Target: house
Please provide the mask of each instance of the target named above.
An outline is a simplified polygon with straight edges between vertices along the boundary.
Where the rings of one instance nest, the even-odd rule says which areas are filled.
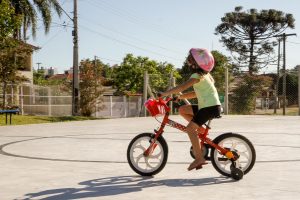
[[[36,71],[41,72],[43,72],[44,76],[47,78],[52,76],[56,74],[58,74],[58,70],[57,69],[52,67],[48,68],[41,67],[41,68]]]
[[[32,58],[33,52],[41,48],[39,47],[37,47],[30,44],[19,41],[20,43],[20,45],[24,45],[24,46],[29,48],[30,50],[29,54],[26,56],[25,61],[23,65],[24,66],[19,67],[18,71],[20,75],[25,77],[29,80],[27,82],[31,84],[33,84],[33,65]]]

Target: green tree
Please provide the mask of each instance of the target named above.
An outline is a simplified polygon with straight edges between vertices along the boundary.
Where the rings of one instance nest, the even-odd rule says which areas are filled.
[[[245,74],[240,80],[237,84],[239,85],[232,91],[231,99],[230,97],[230,106],[231,112],[239,114],[250,114],[255,110],[256,102],[256,98],[259,94],[259,92],[263,91],[264,87],[268,87],[272,84],[272,80],[270,77],[264,76]]]
[[[1,106],[4,108],[6,107],[6,97],[7,85],[10,83],[16,83],[24,80],[24,77],[18,76],[17,71],[18,65],[19,67],[24,58],[29,51],[29,49],[24,46],[17,41],[14,40],[10,37],[15,29],[20,26],[20,18],[14,15],[15,10],[10,4],[8,0],[2,0],[0,3],[0,81],[2,85],[2,95],[3,93],[2,99],[3,101]]]
[[[295,104],[299,103],[297,102],[298,96],[298,78],[297,74],[293,74],[291,73],[286,75],[286,95],[288,102],[289,105]],[[279,84],[278,93],[279,95],[283,95],[283,78],[282,76],[279,80]]]
[[[270,62],[275,61],[271,57],[275,46],[277,45],[273,36],[281,33],[288,28],[294,28],[294,19],[292,14],[286,14],[281,11],[278,11],[273,9],[257,11],[256,9],[251,9],[248,11],[242,11],[242,7],[236,7],[235,11],[225,14],[225,16],[221,18],[222,23],[216,27],[215,32],[216,35],[221,34],[221,41],[233,54],[233,58],[237,61],[237,65],[241,67],[248,67],[249,73],[251,74],[256,72]]]
[[[19,27],[20,27],[21,22],[20,17],[16,17],[14,14],[15,10],[14,9],[10,4],[8,0],[4,0],[0,1],[0,45],[4,45],[4,39],[5,39],[13,34],[14,30]],[[1,49],[4,47],[0,46],[0,50]]]
[[[29,53],[32,51],[30,48],[23,44],[10,38],[10,40],[6,39],[5,41],[6,45],[5,48],[2,48],[0,54],[0,80],[3,85],[3,102],[2,107],[5,108],[6,106],[6,95],[7,85],[10,84],[16,84],[20,82],[22,82],[26,80],[26,78],[18,74],[18,70],[19,66],[22,66]]]
[[[231,65],[230,60],[228,57],[218,51],[212,51],[215,61],[215,66],[211,73],[215,81],[215,85],[219,93],[224,94],[225,92],[225,76],[226,66],[228,69],[229,77],[229,82],[231,82],[232,78],[231,73],[233,69],[233,65]]]
[[[119,92],[124,93],[142,93],[143,90],[144,72],[147,71],[149,75],[149,83],[153,91],[160,91],[166,89],[169,85],[171,72],[173,72],[175,77],[179,76],[178,72],[174,68],[174,66],[168,63],[159,63],[146,57],[140,57],[142,56],[135,57],[131,54],[127,54],[120,66],[116,67],[114,71],[115,75],[114,78],[116,86]]]
[[[66,79],[62,80],[52,80],[46,77],[44,72],[43,70],[39,70],[35,71],[34,69],[33,74],[33,81],[34,85],[47,86],[59,86],[64,87],[65,85]]]
[[[101,106],[97,106],[98,110],[96,110],[96,105],[99,105],[103,101],[101,97],[104,91],[102,85],[101,85],[103,69],[104,64],[99,60],[93,61],[86,59],[87,60],[82,60],[79,67],[80,69],[80,107],[81,114],[84,116],[91,116],[92,113],[101,109],[102,108]]]
[[[112,67],[108,64],[104,64],[103,67],[102,74],[103,78],[102,83],[103,86],[113,86],[114,84],[114,67]]]
[[[15,15],[19,16],[20,15],[22,16],[23,32],[23,39],[26,40],[26,32],[29,26],[30,28],[31,26],[31,31],[34,38],[36,35],[37,23],[38,15],[38,11],[41,15],[41,18],[43,22],[45,33],[49,32],[52,19],[52,7],[58,15],[59,16],[61,16],[62,10],[57,0],[10,0],[11,4],[15,9]],[[21,39],[21,33],[20,29],[16,29],[15,36],[13,37],[20,39]]]

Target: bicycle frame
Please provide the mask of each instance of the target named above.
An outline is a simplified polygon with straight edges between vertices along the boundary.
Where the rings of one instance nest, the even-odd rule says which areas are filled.
[[[148,149],[144,152],[144,156],[149,156],[154,150],[156,146],[155,141],[156,143],[157,138],[161,136],[163,134],[164,130],[164,129],[167,124],[172,127],[180,130],[187,133],[187,127],[170,119],[169,118],[169,112],[170,108],[165,104],[164,103],[166,111],[166,112],[160,126],[158,130],[154,130],[155,134],[155,136],[151,141],[151,143]],[[201,147],[203,147],[205,143],[216,149],[223,155],[224,155],[229,159],[233,160],[233,161],[237,160],[237,159],[233,153],[229,150],[222,147],[216,144],[210,139],[208,137],[207,138],[210,127],[211,119],[210,121],[209,119],[208,124],[205,124],[198,129],[198,136],[201,142]],[[172,100],[170,99],[165,102]]]

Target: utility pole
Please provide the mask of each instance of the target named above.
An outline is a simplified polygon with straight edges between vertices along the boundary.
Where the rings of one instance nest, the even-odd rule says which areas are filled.
[[[74,0],[74,10],[73,15],[74,13],[73,19],[74,29],[72,33],[73,37],[73,76],[72,95],[72,115],[74,116],[79,115],[79,103],[80,99],[79,88],[79,76],[78,57],[78,33],[77,14],[77,0]]]
[[[79,102],[80,98],[79,89],[79,76],[78,57],[78,36],[77,9],[77,0],[74,0],[74,6],[73,19],[59,4],[59,6],[69,19],[73,21],[73,28],[74,28],[72,32],[73,40],[73,73],[72,92],[72,115],[74,116],[79,115]]]
[[[224,102],[224,114],[227,115],[228,115],[229,111],[229,106],[227,105],[229,105],[228,101],[229,102],[228,96],[229,90],[228,77],[229,79],[228,66],[227,64],[225,67],[225,87]]]
[[[143,104],[147,101],[147,97],[148,93],[147,94],[148,84],[149,79],[148,74],[148,72],[146,71],[144,71],[144,76],[143,91]],[[147,114],[147,111],[145,107],[143,107],[144,111],[144,115],[146,118]]]
[[[97,113],[98,109],[97,105],[98,103],[97,99],[98,99],[97,93],[98,89],[97,90],[98,86],[98,76],[97,61],[97,56],[94,56],[94,71],[95,87],[95,91],[94,98],[96,98],[95,113],[95,117],[97,117]]]
[[[280,51],[280,45],[281,39],[278,39],[278,56],[277,69],[277,73],[275,93],[275,99],[274,114],[278,113],[277,112],[277,108],[279,104],[278,99],[279,83],[280,75],[279,71],[280,73],[280,58],[281,60]]]
[[[43,63],[39,62],[35,64],[39,65],[38,66],[37,71],[39,71],[40,67],[40,65]]]
[[[291,36],[296,36],[296,34],[288,34],[282,33],[284,34],[277,35],[274,37],[282,37],[283,43],[283,115],[286,115],[286,44],[285,46],[286,41],[286,37]]]

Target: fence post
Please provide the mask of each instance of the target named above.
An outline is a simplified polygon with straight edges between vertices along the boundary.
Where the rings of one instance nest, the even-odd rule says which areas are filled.
[[[20,101],[21,113],[21,115],[24,115],[24,100],[23,89],[23,85],[20,85],[20,99],[19,97]]]
[[[147,87],[149,95],[153,98],[155,98],[154,93],[153,95],[152,90],[149,84],[148,83]]]
[[[298,107],[299,111],[298,109],[298,115],[300,115],[300,65],[298,65]]]
[[[229,77],[228,70],[228,66],[225,66],[225,87],[224,102],[224,114],[227,115],[228,115],[229,111],[228,110],[228,99],[229,101],[228,97],[228,93],[229,89],[228,86],[229,88],[228,81],[228,75]]]
[[[123,99],[124,112],[124,116],[126,119],[127,115],[127,107],[126,103],[127,105],[126,97],[124,94]]]
[[[96,99],[95,108],[95,112],[94,117],[98,118],[97,117],[98,105],[98,101]]]
[[[170,74],[169,88],[167,89],[169,90],[174,87],[173,84],[173,76],[174,78],[173,74],[173,70]],[[170,104],[170,108],[171,108],[170,112],[171,116],[173,113],[173,103],[171,100]],[[171,98],[173,98],[173,94],[172,93]]]
[[[48,87],[48,116],[51,116],[52,115],[52,111],[51,108],[52,110],[51,106],[51,102],[52,104],[51,99],[51,89],[52,88]]]
[[[113,108],[112,103],[112,96],[108,96],[110,97],[110,117],[114,116],[113,115],[113,111],[112,106]]]
[[[35,87],[32,83],[29,87],[29,96],[30,94],[29,99],[30,105],[36,104],[35,103]]]
[[[146,70],[144,73],[144,78],[143,93],[143,105],[147,100],[147,96],[148,82],[148,74]],[[143,107],[144,113],[145,118],[147,116],[147,112],[145,108],[146,107]]]
[[[14,105],[14,88],[12,87],[14,87],[12,83],[11,86],[11,105]]]
[[[171,82],[171,86],[172,88],[176,87],[176,79],[173,75]],[[171,100],[172,105],[171,103],[172,108],[171,106],[172,112],[173,115],[175,111],[173,109],[173,103]],[[172,97],[173,97],[173,96],[172,95]]]
[[[141,112],[142,98],[141,96],[138,96],[137,107],[137,117],[140,117],[141,115],[140,116]]]

